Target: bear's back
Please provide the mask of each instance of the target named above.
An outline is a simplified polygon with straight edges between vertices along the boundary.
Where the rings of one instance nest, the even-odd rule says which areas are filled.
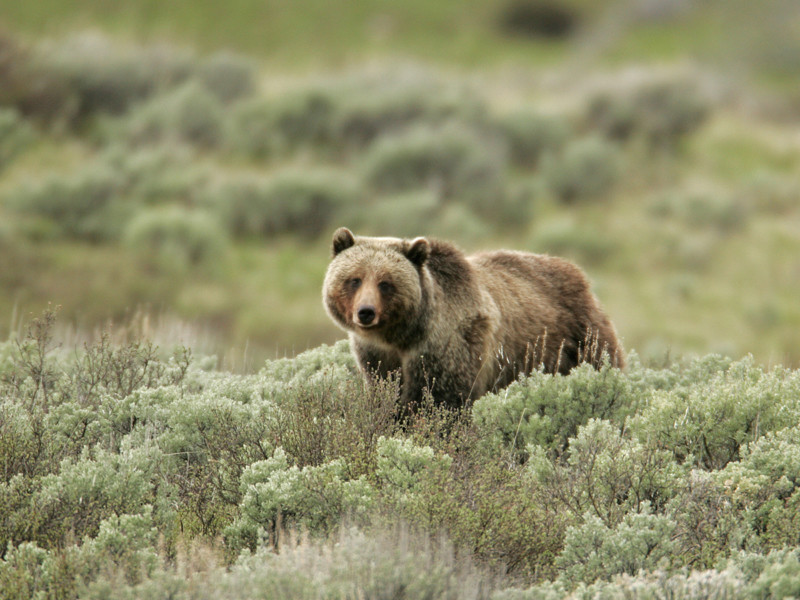
[[[529,345],[563,346],[564,357],[549,359],[542,357],[548,369],[558,362],[564,373],[580,361],[580,349],[592,338],[596,338],[598,343],[614,357],[620,354],[615,334],[611,325],[590,289],[590,285],[582,270],[567,260],[552,256],[515,251],[500,250],[471,255],[468,259],[481,286],[488,291],[502,315],[502,323],[499,329],[497,342],[518,361],[528,350]]]
[[[567,260],[546,255],[515,251],[501,250],[470,255],[469,260],[484,283],[494,295],[520,294],[528,298],[537,297],[573,311],[580,308],[591,296],[588,282],[582,271],[576,266]]]

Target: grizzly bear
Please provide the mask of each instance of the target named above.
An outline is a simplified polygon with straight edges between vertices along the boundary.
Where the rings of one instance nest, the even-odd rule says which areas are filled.
[[[492,390],[500,389],[535,368],[564,375],[583,361],[598,367],[606,360],[615,367],[624,367],[624,355],[612,324],[599,305],[582,270],[561,258],[515,251],[482,252],[468,256],[448,242],[420,237],[412,240],[387,237],[355,237],[348,228],[339,228],[333,235],[332,258],[323,284],[323,301],[328,314],[349,336],[355,357],[368,382],[396,371],[400,375],[401,406],[411,410],[420,403],[426,389],[436,402],[458,407]]]

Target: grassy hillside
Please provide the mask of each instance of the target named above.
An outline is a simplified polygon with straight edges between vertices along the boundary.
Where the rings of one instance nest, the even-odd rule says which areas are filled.
[[[54,303],[62,306],[62,319],[84,331],[146,313],[154,319],[190,322],[213,351],[244,367],[257,368],[264,357],[285,356],[341,337],[320,308],[319,289],[327,260],[329,234],[344,223],[359,233],[447,236],[469,250],[503,246],[569,256],[586,269],[629,348],[637,348],[647,360],[660,360],[668,353],[720,351],[737,357],[752,352],[761,362],[794,365],[800,360],[798,255],[800,248],[797,175],[800,155],[789,96],[775,96],[702,66],[613,67],[591,70],[567,59],[561,69],[459,71],[391,58],[324,74],[294,75],[263,70],[257,59],[226,52],[198,53],[168,45],[143,45],[97,33],[67,34],[40,43],[5,33],[0,104],[0,248],[0,334],[16,329],[19,317]],[[581,54],[578,39],[561,43],[562,58]]]
[[[0,345],[0,548],[0,592],[3,598],[365,598],[656,598],[785,598],[800,591],[800,549],[798,545],[800,373],[712,355],[651,369],[632,356],[628,372],[582,367],[565,377],[536,373],[458,413],[426,404],[404,424],[396,421],[395,383],[367,392],[345,343],[320,347],[291,359],[271,361],[251,376],[216,370],[214,359],[193,356],[184,348],[160,350],[142,339],[117,345],[109,335],[79,351],[53,347],[51,312],[31,322],[24,336]]]
[[[493,598],[779,598],[800,596],[800,436],[800,181],[798,6],[791,1],[487,0],[479,2],[151,1],[43,0],[0,4],[0,340],[0,426],[0,598]],[[396,420],[396,382],[366,391],[345,343],[320,306],[332,230],[342,224],[364,234],[447,237],[468,250],[504,247],[568,256],[586,270],[632,356],[627,371],[579,369],[567,377],[535,374],[456,413],[425,403],[406,423]]]
[[[563,52],[563,47],[553,50],[548,43],[535,43],[532,53],[529,41],[508,38],[500,26],[508,3],[501,0],[444,1],[433,3],[417,0],[389,3],[373,0],[360,0],[339,4],[316,0],[304,0],[300,5],[289,5],[279,0],[234,0],[224,5],[208,0],[193,2],[178,0],[166,4],[150,0],[111,4],[87,0],[67,4],[61,0],[46,0],[35,5],[10,4],[0,9],[0,17],[12,28],[38,36],[97,26],[121,36],[141,38],[165,38],[207,50],[223,47],[254,55],[284,68],[340,65],[370,57],[400,54],[440,62],[472,64],[492,63],[514,57],[527,61],[540,62]],[[577,26],[591,26],[605,7],[615,9],[613,2],[595,3],[584,0],[570,0],[560,4]],[[618,10],[622,13],[628,6],[620,6]]]

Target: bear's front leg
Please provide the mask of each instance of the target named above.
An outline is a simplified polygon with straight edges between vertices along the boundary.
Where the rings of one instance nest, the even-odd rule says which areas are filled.
[[[430,393],[437,404],[443,404],[455,408],[463,406],[470,396],[471,378],[463,371],[443,364],[439,357],[430,354],[407,358],[403,365],[401,384],[401,406],[404,411],[414,412],[421,406],[426,392]]]
[[[368,343],[360,339],[354,335],[351,335],[351,347],[356,358],[359,367],[364,374],[368,384],[372,384],[376,378],[387,379],[391,373],[400,373],[402,366],[401,359],[397,353],[391,350],[386,350]]]

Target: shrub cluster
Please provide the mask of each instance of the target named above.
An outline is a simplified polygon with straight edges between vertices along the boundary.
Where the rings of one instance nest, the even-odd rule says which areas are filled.
[[[139,105],[132,111],[124,123],[122,136],[128,139],[132,145],[153,145],[167,141],[190,144],[203,148],[214,147],[221,143],[223,128],[223,109],[221,101],[210,91],[198,82],[190,82],[182,86],[174,88]]]
[[[125,243],[145,254],[153,254],[160,263],[179,272],[194,265],[206,264],[220,259],[226,253],[228,242],[225,231],[212,216],[204,212],[184,208],[180,206],[169,206],[149,209],[141,211],[127,224],[124,234]]]
[[[620,175],[620,159],[618,151],[614,146],[599,138],[592,137],[573,141],[565,147],[562,155],[555,157],[551,156],[544,165],[545,179],[552,193],[562,202],[566,204],[601,199],[608,195],[616,183]]]
[[[455,413],[427,400],[415,414],[397,416],[398,380],[367,390],[345,342],[267,364],[256,374],[236,375],[214,371],[182,348],[169,355],[141,340],[114,346],[107,335],[76,353],[57,348],[52,339],[53,313],[34,320],[24,335],[0,345],[0,548],[0,583],[6,597],[96,598],[113,588],[130,598],[164,595],[191,598],[200,584],[238,599],[256,593],[299,598],[340,593],[333,590],[406,589],[412,597],[494,598],[651,597],[660,588],[697,598],[726,591],[736,598],[796,592],[798,577],[797,533],[800,496],[800,375],[795,371],[761,368],[748,359],[734,361],[711,356],[658,369],[644,368],[633,355],[629,370],[579,368],[567,377],[536,373]],[[338,569],[363,552],[370,552],[369,570]],[[476,586],[468,597],[459,576]],[[409,557],[411,539],[423,564]]]
[[[163,44],[141,46],[120,44],[94,31],[72,35],[27,49],[8,34],[0,35],[2,62],[0,69],[0,103],[15,106],[23,113],[48,123],[56,122],[72,126],[80,125],[100,114],[121,115],[148,98],[191,80],[197,81],[221,102],[228,103],[252,93],[255,88],[255,68],[246,59],[227,53],[216,54],[206,58],[199,58],[190,52]]]
[[[20,115],[16,109],[3,108],[0,104],[0,173],[19,154],[23,152],[30,144],[34,137],[33,129]]]
[[[221,218],[233,235],[244,237],[267,236],[288,233],[298,233],[311,238],[329,230],[335,220],[360,203],[363,193],[357,182],[339,172],[329,169],[287,170],[272,177],[242,176],[225,179],[198,193],[199,202]]]
[[[100,241],[118,238],[126,220],[132,215],[134,207],[126,203],[121,193],[121,185],[116,173],[105,164],[92,165],[65,175],[53,173],[36,180],[26,182],[5,197],[5,204],[25,218],[25,224],[30,235],[47,238],[61,236],[94,241]]]
[[[154,204],[199,208],[220,221],[230,236],[245,237],[298,233],[313,237],[342,222],[372,233],[480,236],[529,225],[542,198],[566,204],[609,199],[622,179],[627,140],[644,139],[648,145],[672,147],[703,123],[708,101],[686,80],[668,79],[648,82],[591,98],[582,121],[543,112],[536,104],[526,103],[503,114],[493,113],[482,94],[462,83],[419,69],[397,68],[390,73],[370,71],[305,82],[267,94],[258,92],[253,64],[227,52],[204,58],[166,45],[142,47],[118,43],[92,32],[25,49],[8,35],[2,37],[1,87],[0,111],[0,167],[25,146],[32,130],[25,116],[38,116],[43,123],[60,123],[91,136],[102,149],[68,175],[53,174],[43,182],[9,188],[7,202],[31,236],[63,236],[100,241],[127,240],[123,225]],[[664,202],[661,210],[677,218],[729,227],[741,221],[740,202],[694,202]],[[267,162],[271,176],[258,178],[235,171],[229,164],[246,160],[259,169]],[[188,165],[209,156],[218,177],[204,177]],[[193,155],[179,168],[160,157],[181,152]],[[107,181],[109,164],[125,176]],[[563,236],[555,242],[570,248],[576,240]],[[397,227],[386,215],[403,216]],[[331,172],[348,173],[351,181]]]
[[[683,137],[699,128],[705,121],[710,111],[709,101],[694,82],[684,77],[643,82],[614,91],[601,92],[590,100],[586,118],[591,126],[610,138],[622,141],[638,139],[654,150],[672,150]]]
[[[650,212],[661,221],[668,219],[676,220],[685,225],[695,229],[704,229],[725,233],[742,228],[747,221],[748,211],[748,204],[742,199],[722,190],[693,189],[684,190],[676,190],[662,194],[651,203]]]

